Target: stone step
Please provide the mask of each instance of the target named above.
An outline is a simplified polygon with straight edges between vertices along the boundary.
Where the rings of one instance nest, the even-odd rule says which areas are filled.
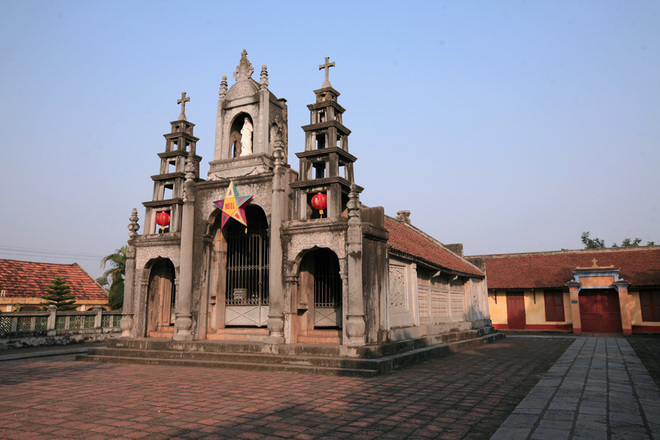
[[[259,364],[281,364],[337,368],[342,366],[359,369],[379,369],[379,360],[340,357],[284,355],[259,353],[234,353],[162,350],[147,350],[112,348],[89,349],[88,354],[94,356],[103,356],[137,358],[164,359],[174,360],[178,359],[220,362],[229,362]]]
[[[309,374],[357,376],[367,377],[388,372],[424,361],[441,357],[451,352],[469,349],[504,337],[502,333],[488,333],[480,336],[475,332],[469,337],[463,334],[447,337],[455,341],[444,344],[427,345],[430,341],[426,338],[397,342],[370,347],[358,347],[357,356],[340,356],[342,347],[322,344],[291,344],[276,346],[276,352],[272,352],[273,347],[263,343],[203,341],[182,342],[165,339],[159,340],[150,339],[132,340],[119,339],[109,341],[107,348],[92,348],[87,356],[78,356],[78,360],[88,361],[191,366],[256,370],[297,372]]]
[[[176,359],[144,358],[138,357],[134,358],[122,356],[107,356],[89,355],[87,356],[80,356],[76,359],[80,361],[95,362],[122,363],[146,365],[162,365],[230,369],[236,369],[248,371],[271,371],[295,373],[335,376],[368,377],[373,377],[379,375],[380,371],[374,370],[339,368],[283,364],[263,364],[232,362],[223,362],[198,360]]]

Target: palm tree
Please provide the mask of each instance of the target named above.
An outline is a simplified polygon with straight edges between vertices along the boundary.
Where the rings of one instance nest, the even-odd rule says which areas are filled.
[[[108,280],[110,284],[108,290],[109,294],[108,301],[110,306],[113,310],[121,308],[123,304],[124,282],[127,253],[127,248],[124,246],[104,258],[101,262],[101,266],[104,270],[109,262],[110,266],[97,281],[103,286],[108,285]]]

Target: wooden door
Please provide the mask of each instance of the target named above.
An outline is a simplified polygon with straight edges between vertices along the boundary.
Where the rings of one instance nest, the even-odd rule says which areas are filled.
[[[526,320],[524,298],[524,294],[521,292],[507,292],[507,313],[508,329],[526,329]]]
[[[592,290],[584,290],[580,292],[579,301],[580,315],[583,332],[608,333],[622,333],[622,327],[619,300],[617,291],[613,289],[596,289]]]

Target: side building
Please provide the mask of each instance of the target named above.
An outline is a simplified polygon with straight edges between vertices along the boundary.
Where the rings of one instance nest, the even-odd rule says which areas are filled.
[[[66,280],[66,285],[70,287],[72,296],[74,294],[77,307],[76,310],[84,311],[96,306],[108,308],[108,292],[77,264],[58,264],[1,259],[0,264],[0,311],[4,312],[19,311],[31,311],[40,310],[44,301],[41,297],[46,294],[47,287],[58,277]]]
[[[646,246],[547,252],[492,255],[484,256],[488,281],[488,298],[493,326],[498,329],[519,330],[549,330],[571,332],[577,334],[588,332],[629,334],[641,332],[660,332],[660,246]]]

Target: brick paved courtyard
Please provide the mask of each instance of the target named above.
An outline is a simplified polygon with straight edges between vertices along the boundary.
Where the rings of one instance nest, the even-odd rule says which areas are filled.
[[[570,339],[512,338],[378,377],[367,379],[213,369],[83,363],[73,361],[73,356],[7,361],[0,365],[0,438],[15,439],[81,438],[90,439],[128,438],[168,438],[323,439],[346,438],[356,439],[453,438],[488,439],[530,390],[574,340]]]

